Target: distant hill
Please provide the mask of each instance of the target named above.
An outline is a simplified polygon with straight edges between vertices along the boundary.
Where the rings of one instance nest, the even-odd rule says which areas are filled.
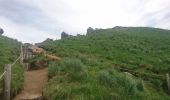
[[[41,46],[46,44],[47,43],[53,42],[53,40],[49,38],[46,39],[46,40],[40,43],[36,43],[35,45],[39,47],[41,47]]]
[[[45,92],[46,97],[50,98],[50,100],[55,100],[56,98],[63,99],[69,97],[73,100],[76,98],[82,98],[85,100],[100,100],[102,97],[105,100],[112,100],[111,98],[118,100],[169,100],[170,98],[167,94],[167,89],[165,77],[166,73],[170,73],[170,31],[168,30],[154,28],[142,27],[125,27],[117,26],[117,27],[106,29],[97,29],[89,28],[86,36],[76,37],[70,37],[52,42],[44,44],[43,48],[50,52],[64,58],[59,64],[51,64],[49,67],[49,73],[52,78],[47,85],[44,92]],[[82,76],[78,80],[74,80],[74,76],[78,76]],[[88,74],[85,77],[83,73]],[[84,76],[86,79],[81,80]],[[78,70],[75,73],[74,70]],[[60,79],[64,78],[64,80]],[[69,69],[69,71],[66,70]]]

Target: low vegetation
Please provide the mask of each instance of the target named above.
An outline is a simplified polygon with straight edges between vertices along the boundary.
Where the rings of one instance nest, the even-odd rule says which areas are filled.
[[[48,58],[41,54],[38,55],[36,55],[36,56],[32,58],[27,60],[26,62],[28,62],[30,67],[29,70],[34,70],[43,68],[48,66],[49,62],[49,60],[47,59]]]
[[[119,27],[121,28],[105,29],[101,29],[93,30],[92,32],[85,36],[70,37],[59,40],[53,41],[45,43],[42,47],[46,50],[63,58],[60,62],[56,62],[50,63],[49,68],[49,74],[50,80],[44,89],[44,95],[50,100],[115,100],[169,100],[170,98],[167,94],[167,90],[165,78],[165,74],[170,72],[170,30],[165,30],[152,28],[138,27]]]
[[[16,40],[14,40],[10,38],[2,36],[0,36],[0,76],[3,73],[5,64],[11,64],[19,57],[20,53],[20,43]],[[11,85],[12,89],[11,90],[12,93],[15,94],[22,88],[23,80],[24,80],[23,75],[23,67],[18,63],[16,64],[12,67],[12,81]],[[0,82],[0,95],[2,92],[2,87],[3,79],[1,79]]]

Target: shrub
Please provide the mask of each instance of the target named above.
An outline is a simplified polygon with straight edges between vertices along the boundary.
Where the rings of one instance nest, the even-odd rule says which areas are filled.
[[[28,59],[27,63],[28,61],[31,67],[31,69],[38,69],[39,67],[42,68],[40,67],[45,67],[49,64],[49,60],[43,55],[40,55],[36,56],[34,58]]]
[[[138,81],[136,86],[139,91],[144,91],[144,85],[142,81]]]
[[[96,59],[98,58],[92,57],[91,57],[79,54],[77,57],[83,62],[83,64],[91,66],[96,66],[100,65],[100,62]]]
[[[109,89],[103,86],[98,84],[93,81],[82,83],[70,81],[69,76],[70,75],[65,75],[59,76],[60,75],[56,76],[52,79],[51,79],[47,85],[43,90],[46,97],[50,100],[77,100],[81,99],[86,100],[111,100],[112,96],[111,89]]]
[[[117,93],[122,95],[123,96],[127,98],[131,98],[133,96],[137,95],[138,91],[139,89],[139,91],[143,91],[144,89],[143,83],[142,82],[138,80],[133,78],[133,76],[127,73],[126,74],[118,73],[117,71],[110,69],[106,70],[104,70],[98,73],[98,79],[99,83],[106,86],[107,87],[109,87],[115,90],[116,92],[117,90]]]
[[[70,77],[74,80],[78,80],[76,81],[81,80],[83,80],[88,77],[86,69],[84,65],[79,59],[73,58],[63,58],[65,59],[61,59],[63,60],[57,64],[58,63],[51,63],[49,67],[49,74],[53,76],[54,75],[58,72],[63,72],[70,75]]]
[[[150,79],[149,81],[154,84],[157,88],[155,89],[159,90],[162,90],[162,84],[163,84],[160,80],[156,79]]]
[[[104,85],[107,85],[111,87],[113,84],[114,86],[113,82],[113,78],[112,77],[108,71],[103,71],[99,73],[98,78],[99,82]]]

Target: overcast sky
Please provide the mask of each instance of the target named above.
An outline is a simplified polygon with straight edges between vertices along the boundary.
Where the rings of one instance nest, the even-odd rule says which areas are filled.
[[[90,26],[94,28],[111,28],[115,26],[140,26],[157,27],[161,28],[170,29],[170,0],[0,0],[0,27],[4,29],[5,32],[4,35],[15,38],[21,41],[26,42],[30,42],[30,43],[43,41],[47,38],[59,39],[62,31],[66,32],[73,35],[78,34],[86,34],[86,29]]]

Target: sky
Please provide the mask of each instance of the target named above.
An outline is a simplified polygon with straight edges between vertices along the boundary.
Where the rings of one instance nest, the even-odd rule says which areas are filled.
[[[86,34],[87,27],[100,28],[111,28],[115,26],[132,26],[153,27],[166,29],[170,29],[170,0],[0,0],[0,27],[4,29],[5,32],[4,35],[10,37],[17,39],[20,41],[25,42],[33,43],[40,42],[48,38],[56,39],[60,39],[61,32],[63,31],[72,35],[81,34]]]

